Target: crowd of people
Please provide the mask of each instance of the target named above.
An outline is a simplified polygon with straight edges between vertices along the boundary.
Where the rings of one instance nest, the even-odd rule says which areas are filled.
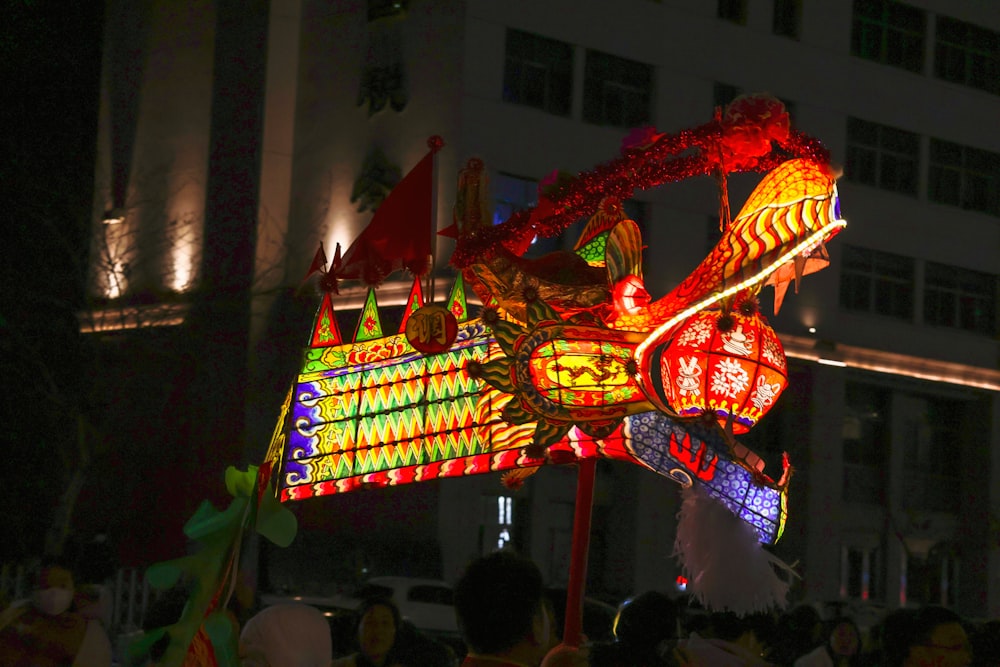
[[[852,618],[844,616],[824,620],[813,606],[803,605],[781,614],[761,613],[740,617],[730,612],[694,613],[661,593],[647,593],[626,604],[620,609],[615,641],[592,647],[590,666],[595,667],[773,666],[778,667],[935,667],[1000,666],[1000,623],[971,624],[950,609],[932,605],[891,611],[875,626],[863,632]],[[655,624],[646,614],[647,609],[663,610]],[[672,611],[671,622],[662,619]],[[626,633],[621,632],[623,622],[628,629]]]
[[[460,663],[457,654],[427,638],[416,644],[417,631],[402,632],[406,626],[391,600],[372,600],[360,611],[354,652],[331,663],[334,667],[391,667],[460,665],[466,667],[953,667],[1000,665],[1000,621],[974,626],[949,609],[938,606],[900,609],[888,613],[876,626],[862,630],[851,617],[823,618],[813,606],[801,605],[783,613],[762,613],[740,616],[731,612],[708,612],[654,590],[630,599],[619,608],[613,639],[574,646],[561,645],[554,612],[545,591],[541,574],[535,563],[509,552],[498,552],[472,561],[455,587],[455,609],[467,651]],[[291,662],[288,657],[254,665],[325,665],[329,662]],[[244,630],[244,649],[250,647]]]
[[[801,605],[781,613],[762,613],[739,616],[731,612],[710,612],[661,592],[648,591],[620,605],[612,639],[591,642],[584,638],[579,647],[561,644],[555,611],[546,593],[541,572],[533,562],[506,550],[473,560],[455,586],[455,610],[463,641],[461,652],[424,634],[403,618],[391,598],[369,598],[355,614],[350,647],[333,641],[329,619],[314,607],[296,603],[269,605],[240,624],[239,659],[243,667],[536,667],[910,667],[1000,667],[1000,621],[972,624],[948,608],[933,605],[889,611],[874,627],[861,628],[847,615],[825,620],[813,606]],[[112,663],[111,645],[106,630],[107,608],[98,591],[76,586],[72,569],[62,562],[51,562],[42,567],[32,597],[9,604],[0,616],[0,665],[7,667],[109,667]]]

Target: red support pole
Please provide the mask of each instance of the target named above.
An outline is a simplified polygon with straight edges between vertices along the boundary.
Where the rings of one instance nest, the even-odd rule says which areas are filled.
[[[596,471],[596,458],[589,458],[579,461],[570,568],[567,592],[563,638],[562,645],[579,647],[582,640],[583,601],[585,588],[591,524],[594,486]]]

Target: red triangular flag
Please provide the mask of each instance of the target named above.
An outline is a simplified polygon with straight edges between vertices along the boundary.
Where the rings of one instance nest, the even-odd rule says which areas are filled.
[[[401,323],[399,329],[399,333],[405,333],[407,322],[411,314],[423,306],[423,297],[420,276],[414,278],[414,282],[405,307]]]
[[[337,273],[341,265],[341,247],[339,241],[336,246],[334,259],[329,269],[319,283],[320,287],[323,292],[330,293],[339,294],[339,289],[337,277]]]
[[[343,340],[340,333],[330,294],[326,293],[323,297],[320,309],[317,315],[310,344],[311,347],[325,347],[342,344]]]
[[[318,249],[313,259],[311,264],[304,277],[297,289],[297,293],[300,293],[313,276],[319,273],[325,273],[327,261],[322,241],[321,241]]]
[[[404,268],[418,276],[424,275],[430,268],[431,240],[434,223],[433,198],[433,156],[438,148],[434,147],[395,187],[377,209],[371,221],[343,255],[342,264],[335,274],[341,279],[358,279],[369,285],[377,285],[393,272]]]
[[[305,278],[307,279],[317,272],[326,272],[327,257],[326,257],[322,241],[321,241],[318,249],[306,274]]]

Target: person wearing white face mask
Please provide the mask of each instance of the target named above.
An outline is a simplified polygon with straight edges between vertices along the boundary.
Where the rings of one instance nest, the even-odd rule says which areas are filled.
[[[16,603],[0,614],[0,665],[7,667],[109,667],[111,663],[111,644],[99,621],[86,618],[72,609],[74,590],[73,574],[65,564],[53,563],[43,567],[39,575],[36,588],[29,600]]]

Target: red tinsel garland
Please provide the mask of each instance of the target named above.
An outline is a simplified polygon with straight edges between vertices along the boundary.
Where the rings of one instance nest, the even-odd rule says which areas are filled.
[[[502,246],[512,249],[522,247],[534,237],[551,237],[560,233],[576,221],[591,216],[603,200],[627,201],[638,190],[644,190],[696,176],[719,175],[751,171],[766,172],[788,159],[803,158],[822,163],[829,162],[829,152],[817,139],[788,127],[788,116],[779,100],[765,96],[746,96],[729,105],[725,116],[719,114],[709,123],[671,135],[654,133],[651,129],[634,132],[627,138],[622,157],[600,165],[571,179],[562,179],[540,196],[539,204],[533,209],[517,212],[501,225],[478,227],[460,236],[450,262],[460,269],[487,257]],[[644,139],[653,142],[643,147]]]

